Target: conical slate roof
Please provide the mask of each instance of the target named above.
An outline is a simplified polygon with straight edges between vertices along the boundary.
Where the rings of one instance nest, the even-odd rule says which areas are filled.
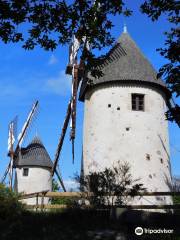
[[[83,97],[88,87],[87,80],[91,82],[91,86],[102,83],[111,82],[128,82],[132,83],[135,82],[140,84],[144,83],[145,84],[152,84],[157,86],[161,88],[167,92],[168,91],[165,84],[161,79],[157,79],[157,73],[151,64],[143,54],[136,44],[127,32],[123,32],[113,48],[110,51],[107,55],[107,57],[103,64],[100,66],[103,76],[99,77],[100,78],[95,78],[88,74],[88,78],[83,81],[80,92],[80,99],[83,100]]]
[[[15,161],[15,167],[22,166],[32,166],[45,167],[52,168],[53,164],[48,153],[45,148],[41,141],[38,137],[35,137],[29,145],[25,148],[21,148],[21,150]]]

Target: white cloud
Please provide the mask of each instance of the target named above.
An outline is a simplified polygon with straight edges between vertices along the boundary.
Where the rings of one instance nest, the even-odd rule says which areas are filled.
[[[70,190],[77,191],[79,187],[79,184],[75,181],[71,179],[68,179],[64,181],[64,185],[65,185],[67,191],[72,191]]]
[[[49,65],[53,65],[57,63],[58,61],[58,60],[53,53],[50,58],[48,63]]]
[[[39,94],[55,94],[63,96],[70,95],[71,91],[71,76],[66,75],[64,70],[62,70],[54,76],[48,78],[46,75],[40,75],[39,73],[31,74],[30,76],[26,76],[26,80],[21,80],[21,77],[19,81],[16,80],[12,81],[8,79],[4,79],[6,78],[0,80],[0,98],[2,103],[2,101],[13,100],[22,99],[34,96],[39,96]]]
[[[58,95],[67,95],[65,94],[70,93],[71,89],[71,77],[65,74],[64,70],[62,71],[61,71],[57,77],[48,79],[46,82],[45,87],[45,91],[57,94]]]
[[[22,89],[20,86],[11,84],[1,84],[0,82],[0,98],[7,99],[12,99],[14,97],[22,97],[26,95],[26,90],[23,89],[23,92]]]

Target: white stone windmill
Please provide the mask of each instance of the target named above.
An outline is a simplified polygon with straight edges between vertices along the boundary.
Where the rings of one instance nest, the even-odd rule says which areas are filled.
[[[9,185],[12,190],[13,176],[13,170],[14,160],[15,156],[17,156],[21,148],[21,146],[26,135],[30,125],[37,110],[37,108],[39,103],[37,100],[33,105],[33,106],[26,120],[18,137],[16,146],[14,147],[16,140],[16,133],[15,135],[17,125],[16,120],[14,120],[9,124],[9,128],[8,145],[8,156],[10,156],[10,160],[8,165],[3,176],[1,180],[1,183],[5,183],[4,182],[8,174],[9,176]]]
[[[103,74],[103,76],[95,78],[89,74],[87,78],[83,80],[80,92],[80,100],[84,102],[84,122],[83,145],[83,173],[86,175],[94,171],[99,171],[106,167],[111,167],[119,161],[126,161],[130,163],[133,178],[140,178],[140,181],[148,191],[170,191],[171,181],[171,169],[169,149],[168,127],[168,123],[165,119],[166,105],[171,96],[167,88],[161,79],[157,79],[157,74],[150,63],[142,53],[125,29],[115,45],[110,51],[105,60],[99,67]],[[149,198],[139,200],[138,204],[160,203],[160,202],[168,204],[172,202],[170,197],[147,197]]]
[[[35,137],[30,143],[30,144],[26,147],[21,148],[14,160],[15,175],[14,188],[18,193],[25,193],[25,194],[37,192],[47,191],[51,191],[52,189],[52,168],[53,164],[47,151],[46,150],[39,137]],[[25,203],[30,204],[36,204],[36,198],[31,198],[24,200]],[[48,198],[45,198],[43,203],[47,204],[49,200]]]
[[[26,193],[24,194],[39,192],[48,191],[52,191],[52,179],[55,173],[57,177],[63,190],[66,191],[59,169],[53,164],[47,151],[39,138],[35,137],[30,144],[26,147],[22,147],[22,144],[36,112],[37,112],[38,102],[37,100],[33,105],[33,106],[26,120],[18,137],[17,143],[14,149],[14,143],[16,142],[15,131],[16,125],[15,120],[10,123],[9,127],[8,150],[8,156],[10,156],[10,161],[1,181],[3,184],[7,176],[9,175],[9,185],[12,190],[13,180],[14,180],[14,190],[19,193]],[[36,198],[31,198],[23,201],[29,204],[36,204]],[[58,156],[59,144],[55,156],[55,160]],[[44,203],[48,203],[48,198],[45,198]],[[12,173],[15,172],[15,180]]]
[[[9,172],[9,184],[12,190],[13,181],[14,183],[14,190],[19,193],[25,193],[25,194],[29,193],[47,191],[51,191],[52,187],[52,168],[53,164],[45,148],[39,138],[35,137],[31,143],[26,147],[22,147],[23,142],[37,110],[38,104],[37,100],[33,105],[33,106],[26,120],[18,137],[18,141],[14,149],[13,147],[16,140],[14,132],[15,132],[15,121],[12,121],[9,126],[8,152],[8,154],[10,157],[10,161],[1,182],[4,182]],[[36,204],[36,198],[31,198],[23,201],[28,204]],[[48,198],[45,198],[45,203],[48,203]]]

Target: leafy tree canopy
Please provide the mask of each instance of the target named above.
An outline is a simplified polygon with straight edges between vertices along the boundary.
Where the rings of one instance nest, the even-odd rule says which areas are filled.
[[[22,42],[25,49],[32,50],[37,45],[46,50],[53,50],[59,45],[64,45],[70,42],[74,34],[81,41],[85,35],[88,42],[90,43],[92,52],[90,52],[85,49],[81,53],[81,59],[86,60],[88,68],[92,69],[92,67],[97,65],[97,60],[93,54],[93,49],[100,49],[106,46],[111,46],[114,40],[111,34],[111,29],[113,26],[111,18],[112,15],[123,14],[127,16],[131,15],[132,12],[125,7],[125,1],[121,0],[116,1],[112,0],[46,0],[0,0],[0,38],[4,43],[13,42]],[[176,97],[180,95],[180,68],[179,64],[180,56],[180,29],[177,27],[180,20],[179,14],[180,4],[178,0],[146,0],[140,7],[141,11],[156,22],[163,13],[167,16],[167,21],[172,24],[172,28],[164,34],[166,35],[165,48],[158,49],[161,55],[165,57],[169,62],[160,68],[159,75],[164,77],[169,88],[172,93],[176,93]],[[168,117],[171,121],[175,118],[171,113],[167,113]],[[83,48],[83,42],[81,42],[81,51]],[[103,60],[103,55],[98,60]],[[179,108],[175,108],[179,113]]]
[[[125,9],[123,1],[118,1],[98,0],[94,1],[90,0],[77,0],[73,1],[57,0],[9,0],[11,1],[4,0],[0,0],[0,37],[5,43],[23,41],[24,43],[23,47],[26,49],[32,49],[37,45],[39,45],[46,50],[53,50],[60,44],[65,44],[71,41],[73,35],[75,34],[80,40],[84,36],[86,36],[92,47],[101,49],[102,47],[111,45],[114,40],[109,32],[113,25],[109,17],[110,14],[114,15],[122,13],[126,15],[130,14],[129,10]],[[28,23],[27,30],[22,32],[21,24]]]
[[[173,25],[168,32],[165,32],[166,38],[165,43],[165,47],[157,49],[162,56],[166,58],[168,62],[160,68],[159,73],[159,77],[164,77],[166,81],[167,85],[171,92],[176,94],[177,97],[180,96],[180,64],[179,66],[180,58],[180,29],[178,24],[180,23],[180,17],[179,13],[180,9],[180,2],[176,0],[158,0],[160,1],[152,0],[146,0],[141,6],[141,11],[149,17],[150,17],[152,21],[157,21],[163,13],[167,17],[167,21]],[[176,118],[176,122],[180,122],[180,108],[177,104],[171,113],[170,111],[167,112],[167,116],[169,120],[174,120],[174,114]]]

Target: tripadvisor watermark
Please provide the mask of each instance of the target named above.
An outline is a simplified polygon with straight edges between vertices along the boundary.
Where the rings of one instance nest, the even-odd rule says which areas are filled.
[[[153,229],[148,228],[136,227],[135,230],[135,234],[141,236],[139,235],[146,234],[173,234],[174,230],[172,229],[167,229],[163,228]]]

